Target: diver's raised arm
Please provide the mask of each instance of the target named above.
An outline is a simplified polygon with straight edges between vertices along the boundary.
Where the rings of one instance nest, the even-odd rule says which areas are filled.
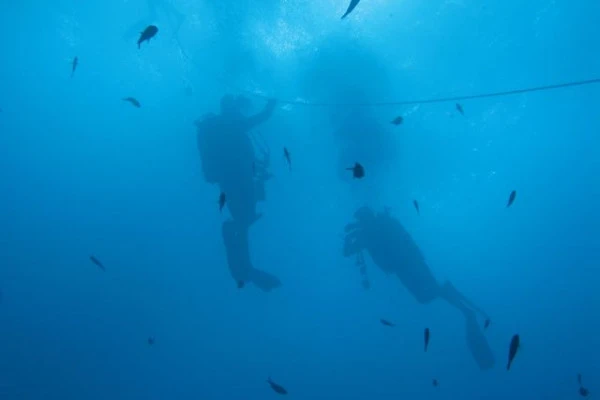
[[[255,115],[250,117],[246,118],[245,123],[247,129],[251,129],[258,125],[259,125],[267,121],[272,115],[274,110],[277,103],[276,99],[269,99],[266,105],[262,111]]]

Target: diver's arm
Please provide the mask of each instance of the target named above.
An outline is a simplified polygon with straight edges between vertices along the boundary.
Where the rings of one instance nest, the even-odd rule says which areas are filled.
[[[248,130],[267,121],[271,116],[275,108],[276,104],[276,99],[269,99],[268,103],[263,110],[259,113],[253,116],[246,118],[245,121],[246,129]]]

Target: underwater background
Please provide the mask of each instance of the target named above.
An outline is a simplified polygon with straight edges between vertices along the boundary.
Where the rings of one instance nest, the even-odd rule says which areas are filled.
[[[3,0],[0,7],[0,399],[266,399],[279,397],[265,381],[271,377],[297,399],[579,399],[578,373],[593,396],[600,387],[600,271],[600,179],[600,84],[461,101],[464,116],[456,111],[454,102],[421,103],[417,100],[495,92],[600,77],[600,1],[363,0],[341,21],[350,0],[124,0],[107,2]],[[202,179],[194,122],[208,112],[218,112],[220,98],[227,93],[247,95],[256,113],[271,96],[279,101],[272,118],[257,130],[273,160],[260,220],[250,230],[250,252],[254,264],[278,276],[283,286],[266,294],[250,285],[241,291],[230,278],[220,231],[228,210],[218,211],[219,190]],[[371,288],[365,289],[353,260],[342,256],[344,228],[361,205],[391,212],[414,238],[438,281],[449,280],[491,317],[485,335],[496,357],[494,368],[481,372],[467,350],[462,316],[442,301],[420,304],[393,278],[366,260]],[[522,345],[510,371],[505,370],[512,335],[519,333]],[[150,23],[160,28],[157,35],[138,49],[138,35]],[[357,181],[345,169],[360,160],[365,166],[366,178]],[[423,352],[423,328],[432,330],[428,352]],[[294,169],[288,171],[282,148],[291,151]],[[139,109],[121,100],[131,95],[141,103]],[[415,104],[364,106],[415,99]],[[348,139],[352,125],[366,134]],[[518,195],[510,209],[505,202],[514,189]],[[405,119],[400,126],[389,124],[399,114]],[[89,261],[91,254],[101,260],[103,269]],[[381,325],[380,318],[395,322],[393,328]],[[74,56],[79,64],[71,77]]]

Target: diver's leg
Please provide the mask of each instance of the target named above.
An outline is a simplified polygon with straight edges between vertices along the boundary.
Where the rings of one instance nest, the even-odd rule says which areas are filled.
[[[244,286],[245,282],[250,281],[250,274],[251,266],[249,262],[249,258],[247,246],[247,229],[240,228],[238,224],[231,220],[223,222],[222,229],[223,240],[225,247],[228,266],[232,277],[240,288]]]
[[[466,338],[468,347],[480,369],[485,370],[492,368],[495,362],[493,354],[485,336],[482,331],[478,323],[476,316],[475,311],[483,313],[480,309],[476,307],[468,300],[450,283],[447,281],[441,289],[441,297],[449,303],[461,311],[465,317],[466,329]]]
[[[238,287],[242,288],[246,283],[251,282],[260,289],[267,292],[282,285],[280,280],[273,275],[257,269],[253,267],[250,258],[250,254],[248,236],[248,227],[241,225],[236,222],[230,220],[223,223],[223,237],[226,250],[228,266],[231,274]]]
[[[475,305],[472,301],[467,298],[459,291],[448,281],[446,281],[443,287],[443,291],[445,292],[447,296],[452,298],[460,302],[465,305],[469,308],[480,314],[485,318],[488,318],[488,316],[482,309]]]

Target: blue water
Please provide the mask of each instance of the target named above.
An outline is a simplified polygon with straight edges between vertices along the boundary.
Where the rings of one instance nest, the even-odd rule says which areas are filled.
[[[391,107],[309,106],[285,101],[343,103],[392,101],[475,94],[592,78],[600,76],[600,2],[592,1],[363,0],[348,18],[340,20],[349,0],[273,0],[251,1],[133,0],[108,2],[5,0],[0,6],[0,399],[265,399],[278,397],[265,382],[270,375],[296,399],[578,399],[577,373],[592,394],[600,390],[600,292],[599,180],[600,84],[464,102],[464,117],[449,103]],[[229,215],[218,211],[219,189],[203,181],[193,122],[208,112],[218,112],[221,95],[243,93],[252,98],[254,113],[264,106],[262,95],[280,100],[272,118],[258,129],[271,153],[273,178],[267,184],[267,201],[258,205],[264,215],[250,230],[250,253],[254,264],[280,278],[282,286],[266,294],[250,284],[240,291],[228,272],[220,228]],[[493,324],[484,332],[497,361],[493,369],[481,372],[467,350],[462,316],[442,301],[419,305],[394,276],[385,274],[367,257],[371,288],[365,291],[353,259],[342,257],[343,228],[363,204],[381,212],[386,206],[414,238],[438,281],[449,280],[488,314]],[[351,180],[343,167],[360,157],[368,171],[364,180]],[[510,338],[518,332],[522,345],[509,372],[505,369]],[[151,22],[160,28],[157,36],[137,50],[138,32]],[[423,353],[423,328],[433,332],[428,353]],[[292,152],[293,170],[289,173],[282,152],[284,146]],[[139,110],[120,100],[130,95],[141,101]],[[89,261],[90,254],[103,261],[105,273]],[[505,208],[510,191],[518,190],[514,205]],[[388,122],[399,114],[406,118],[398,128]],[[380,325],[380,317],[396,322],[394,329]],[[80,64],[71,79],[71,61],[76,55]],[[413,208],[413,198],[420,203],[420,217]],[[350,145],[344,131],[355,132]]]

